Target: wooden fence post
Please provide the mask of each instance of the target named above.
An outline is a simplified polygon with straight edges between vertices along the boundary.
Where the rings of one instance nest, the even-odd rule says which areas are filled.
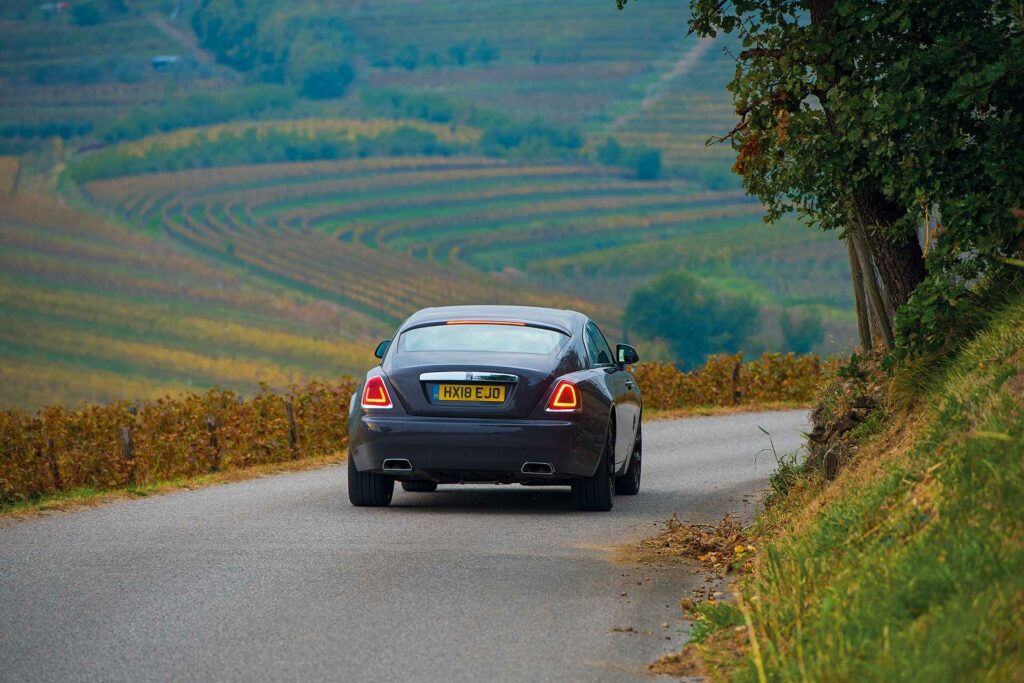
[[[50,469],[54,484],[55,490],[59,492],[63,489],[62,482],[54,448],[54,443],[52,438],[48,438],[46,442],[44,457]]]
[[[297,431],[294,414],[294,408],[292,402],[289,400],[285,400],[285,409],[289,425],[289,446],[292,458],[294,460],[298,459],[297,440]]]
[[[732,372],[732,405],[736,406],[740,404],[741,399],[740,380],[740,376],[742,360],[735,360]]]
[[[221,456],[218,439],[216,431],[216,421],[212,414],[205,415],[205,422],[208,435],[210,471],[215,472],[219,471],[221,462]]]
[[[133,487],[136,483],[136,477],[133,444],[131,428],[126,426],[121,428],[121,440],[122,458],[127,468],[128,478],[128,485]]]

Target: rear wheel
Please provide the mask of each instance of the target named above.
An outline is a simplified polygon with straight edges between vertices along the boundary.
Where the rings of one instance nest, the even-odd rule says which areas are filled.
[[[431,492],[436,491],[438,486],[437,482],[431,481],[402,481],[402,489],[408,492]]]
[[[574,480],[571,485],[574,503],[578,509],[589,511],[607,511],[612,509],[614,501],[615,479],[613,472],[614,466],[614,428],[610,426],[606,437],[601,459],[593,476]]]
[[[615,478],[615,493],[621,495],[634,495],[639,494],[642,470],[642,447],[641,428],[638,426],[637,434],[631,459],[629,466],[624,474]]]
[[[394,479],[380,474],[358,471],[350,454],[348,460],[348,492],[350,503],[355,506],[380,507],[389,505],[393,497]]]

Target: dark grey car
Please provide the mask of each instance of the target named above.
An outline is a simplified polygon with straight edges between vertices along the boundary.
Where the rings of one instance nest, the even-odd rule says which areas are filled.
[[[483,482],[570,486],[578,508],[589,510],[610,510],[616,493],[630,495],[639,492],[641,472],[641,394],[625,365],[638,361],[634,348],[620,343],[614,353],[595,323],[576,311],[510,306],[458,306],[424,309],[402,323],[393,340],[382,342],[376,352],[382,363],[370,370],[353,399],[350,412],[349,499],[356,506],[382,506],[390,504],[395,480],[411,491],[434,491],[439,483]]]

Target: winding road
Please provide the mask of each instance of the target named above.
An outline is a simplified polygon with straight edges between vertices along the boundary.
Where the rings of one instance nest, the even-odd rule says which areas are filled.
[[[442,486],[436,493],[397,493],[390,509],[352,508],[347,501],[343,466],[281,475],[3,524],[0,534],[0,681],[139,681],[144,680],[321,681],[640,680],[646,663],[684,642],[686,629],[675,602],[704,579],[682,568],[670,570],[616,565],[607,547],[652,535],[673,512],[690,521],[714,522],[730,511],[749,515],[774,463],[771,453],[754,456],[769,444],[759,425],[769,431],[780,454],[798,449],[807,428],[806,410],[658,421],[645,424],[644,488],[636,498],[618,497],[611,513],[582,513],[572,509],[568,488]]]

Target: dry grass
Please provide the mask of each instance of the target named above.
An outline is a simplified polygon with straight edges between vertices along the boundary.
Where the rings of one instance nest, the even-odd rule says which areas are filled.
[[[919,407],[890,418],[888,429],[859,445],[858,457],[842,469],[831,485],[825,486],[819,475],[807,473],[790,492],[785,507],[766,510],[757,520],[752,532],[756,542],[764,542],[770,538],[774,540],[802,533],[817,521],[817,515],[825,508],[849,496],[851,492],[878,479],[890,464],[908,453],[914,446],[919,435],[931,416],[927,410]]]
[[[318,469],[345,462],[345,456],[342,452],[329,455],[282,463],[273,463],[228,471],[175,479],[137,487],[127,487],[109,490],[82,489],[54,495],[0,509],[0,526],[56,513],[66,513],[116,502],[149,497],[266,477],[280,474]]]
[[[709,405],[666,409],[652,408],[644,410],[644,421],[657,421],[692,417],[719,416],[768,411],[804,409],[810,409],[811,405],[805,401],[766,401],[732,406],[717,406]]]
[[[704,564],[706,568],[723,575],[731,571],[735,562],[743,560],[754,548],[748,545],[746,536],[738,519],[728,514],[716,525],[699,524],[681,521],[674,515],[664,523],[666,527],[656,536],[642,540],[637,544],[619,549],[618,558],[625,562],[652,564],[685,560],[696,560]]]

